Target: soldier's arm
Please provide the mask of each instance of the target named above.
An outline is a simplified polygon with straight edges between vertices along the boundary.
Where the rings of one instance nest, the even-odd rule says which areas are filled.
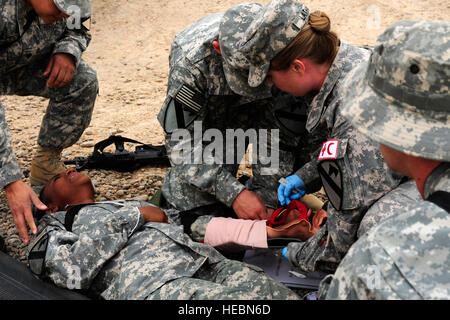
[[[71,289],[88,289],[98,273],[106,262],[120,251],[128,242],[128,238],[125,232],[110,233],[96,236],[86,233],[77,234],[64,230],[50,231],[48,244],[45,259],[45,273],[56,285]]]
[[[72,56],[77,67],[81,59],[82,54],[87,48],[92,38],[90,34],[86,28],[82,24],[80,29],[72,29],[67,28],[62,38],[56,43],[53,51],[53,55],[60,53],[68,54]]]
[[[125,247],[129,239],[145,222],[142,215],[137,207],[126,206],[113,210],[99,206],[93,205],[81,209],[74,219],[71,232],[65,230],[61,224],[54,220],[53,215],[47,215],[42,222],[52,225],[59,225],[59,230],[51,231],[45,257],[45,273],[56,285],[73,289],[88,289],[98,273],[108,261]]]
[[[4,18],[3,12],[0,11],[0,56],[3,55],[5,45],[7,44],[7,21],[5,16]],[[2,8],[3,8],[5,0],[0,0],[0,4]]]
[[[3,66],[7,66],[8,52],[9,47],[14,38],[14,35],[16,32],[18,37],[17,24],[17,20],[16,13],[17,15],[16,1],[12,0],[0,0],[0,69],[1,71]]]
[[[11,144],[11,137],[10,133],[5,117],[4,109],[2,104],[0,101],[0,187],[3,188],[7,185],[23,178],[22,172],[13,152]]]
[[[307,194],[317,192],[321,187],[321,182],[320,177],[318,171],[318,167],[319,161],[317,160],[320,150],[320,148],[314,152],[311,160],[307,163],[302,166],[295,174],[301,178],[305,185],[305,189]]]
[[[245,188],[226,168],[224,164],[188,163],[181,161],[183,163],[172,163],[171,171],[181,179],[187,182],[202,191],[210,194],[222,202],[230,207],[235,199]],[[194,75],[196,70],[194,66],[190,67],[186,67],[187,62],[182,58],[176,59],[177,49],[173,45],[171,55],[172,63],[177,65],[172,65],[168,83],[168,90],[166,100],[157,118],[167,133],[167,123],[176,123],[176,118],[171,121],[167,121],[167,110],[170,106],[171,101],[176,98],[176,94],[181,86],[186,85],[199,92],[203,92],[205,84],[201,74]],[[174,148],[178,143],[178,141],[171,141],[172,135],[169,133],[166,134],[166,146],[169,156]],[[194,138],[194,125],[192,123],[186,127],[190,135],[191,143]],[[206,125],[203,118],[204,114],[200,114],[194,121],[202,121],[202,126]],[[187,158],[191,157],[194,150],[191,150]]]
[[[11,136],[5,119],[3,106],[0,101],[0,187],[5,189],[7,199],[16,228],[22,240],[26,243],[29,241],[27,229],[27,223],[34,234],[37,230],[33,218],[31,210],[31,206],[33,202],[39,209],[45,210],[46,206],[42,204],[38,197],[30,187],[22,181],[23,175],[20,167],[14,155],[11,145]]]

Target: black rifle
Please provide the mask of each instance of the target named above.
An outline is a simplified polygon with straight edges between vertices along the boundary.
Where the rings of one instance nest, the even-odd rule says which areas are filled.
[[[165,147],[166,146],[154,146],[150,144],[144,144],[138,141],[120,136],[112,136],[95,144],[93,154],[86,157],[77,157],[72,160],[68,160],[64,161],[64,164],[75,164],[77,170],[89,169],[93,168],[119,171],[122,172],[131,172],[143,166],[148,165],[170,166],[170,164]],[[141,144],[135,147],[135,152],[130,152],[124,149],[124,142],[136,143]],[[114,143],[117,150],[112,153],[108,152],[104,152],[104,149]]]

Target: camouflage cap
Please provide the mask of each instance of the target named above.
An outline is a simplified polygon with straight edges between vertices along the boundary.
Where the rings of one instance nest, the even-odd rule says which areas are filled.
[[[271,87],[264,81],[269,70],[271,60],[293,40],[301,30],[309,18],[310,11],[306,6],[295,0],[272,0],[265,6],[255,3],[242,4],[234,7],[225,12],[219,30],[219,42],[221,46],[224,63],[224,69],[229,85],[234,91],[243,95],[248,95],[248,93],[267,92]]]
[[[57,8],[61,11],[70,16],[79,12],[80,18],[81,19],[83,20],[89,18],[91,15],[91,4],[90,0],[53,0]]]
[[[241,54],[238,49],[241,45],[242,40],[246,30],[255,17],[262,9],[263,5],[259,3],[245,3],[233,7],[225,12],[221,20],[219,28],[219,40],[223,61],[223,67],[227,83],[234,92],[240,95],[247,96],[256,96],[270,93],[269,87],[265,86],[260,88],[253,88],[248,86],[248,76],[250,64],[246,57]]]
[[[346,88],[343,96],[342,113],[361,132],[377,142],[407,154],[424,158],[450,162],[450,97],[449,93],[450,83],[450,22],[402,21],[386,29],[378,39],[370,60],[357,68],[350,73],[342,86]]]

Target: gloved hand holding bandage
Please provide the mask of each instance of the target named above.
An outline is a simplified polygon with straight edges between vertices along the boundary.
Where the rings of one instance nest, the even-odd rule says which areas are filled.
[[[306,192],[305,190],[305,186],[302,180],[298,176],[294,174],[286,178],[282,178],[279,180],[280,184],[278,188],[278,199],[282,206],[289,204],[291,200],[297,200],[304,196]]]

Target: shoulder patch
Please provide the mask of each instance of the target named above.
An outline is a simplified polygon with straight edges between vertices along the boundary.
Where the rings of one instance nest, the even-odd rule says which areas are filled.
[[[337,211],[341,210],[343,202],[344,197],[344,193],[343,176],[340,168],[336,161],[330,160],[326,160],[320,162],[318,166],[318,170],[322,183],[323,187],[328,198],[330,202]]]
[[[175,96],[175,100],[184,106],[188,109],[196,114],[202,109],[206,103],[206,100],[202,94],[196,91],[187,85],[183,84],[178,91]]]
[[[338,154],[339,140],[340,139],[332,139],[327,141],[323,144],[323,145],[321,150],[319,154],[318,160],[335,159],[337,159]]]

